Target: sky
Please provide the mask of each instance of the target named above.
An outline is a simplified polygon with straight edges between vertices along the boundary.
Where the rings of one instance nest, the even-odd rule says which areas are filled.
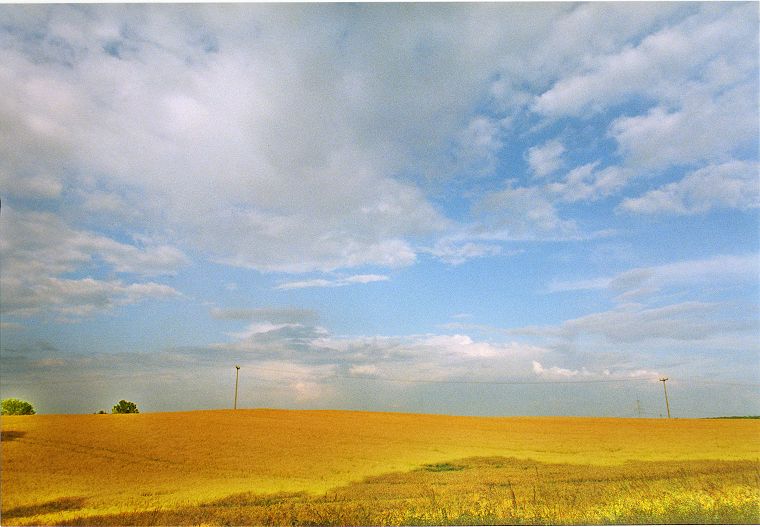
[[[39,413],[90,413],[110,409],[120,398],[134,401],[143,412],[228,408],[233,404],[236,365],[240,365],[238,407],[321,408],[478,415],[575,415],[659,417],[666,413],[662,377],[666,377],[670,408],[675,417],[760,414],[760,185],[758,174],[758,3],[623,3],[0,5],[0,393],[32,402]]]

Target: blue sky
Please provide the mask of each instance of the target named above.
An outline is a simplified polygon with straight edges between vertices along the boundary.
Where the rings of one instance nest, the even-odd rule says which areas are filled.
[[[756,3],[675,3],[510,4],[0,5],[0,190],[1,395],[28,398],[42,412],[93,412],[129,398],[145,412],[230,407],[236,363],[241,365],[240,401],[246,407],[335,408],[496,415],[639,415],[658,416],[664,412],[661,377],[666,375],[675,416],[760,414],[760,264],[758,154],[758,7]]]

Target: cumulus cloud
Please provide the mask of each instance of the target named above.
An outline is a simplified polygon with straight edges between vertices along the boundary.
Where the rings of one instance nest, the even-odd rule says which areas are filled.
[[[366,284],[374,282],[380,282],[389,280],[389,277],[385,275],[366,274],[360,275],[353,275],[341,278],[327,279],[312,279],[308,280],[284,282],[278,285],[275,289],[281,289],[285,290],[294,289],[332,287],[341,287],[356,284]]]
[[[533,373],[538,377],[544,379],[557,381],[582,382],[586,381],[595,382],[642,380],[648,380],[656,383],[661,376],[661,374],[655,371],[644,369],[639,369],[633,370],[622,368],[596,370],[592,371],[583,366],[579,369],[567,368],[556,366],[545,367],[541,362],[532,361]]]
[[[696,13],[646,36],[635,45],[630,43],[613,52],[589,57],[574,73],[559,77],[551,88],[535,98],[532,109],[549,119],[602,113],[617,105],[637,98],[646,100],[648,108],[643,114],[621,116],[611,121],[608,133],[617,143],[627,166],[659,170],[672,165],[722,161],[744,148],[752,148],[756,142],[758,117],[756,72],[758,54],[745,43],[757,38],[756,14],[751,6],[744,4],[720,11],[703,5]]]
[[[61,277],[67,273],[91,269],[103,264],[117,273],[134,274],[140,276],[172,273],[189,262],[181,251],[171,246],[140,247],[122,243],[94,233],[72,229],[52,213],[23,212],[5,207],[3,211],[3,227],[0,231],[0,261],[4,270],[0,279],[3,292],[3,313],[27,315],[49,310],[74,315],[86,315],[118,305],[134,303],[149,298],[165,298],[181,295],[171,287],[153,282],[140,282],[126,283],[122,280],[101,280],[90,278],[75,279]]]
[[[565,358],[571,358],[581,350],[597,365],[600,359],[607,361],[607,368],[615,366],[621,361],[634,357],[640,369],[642,360],[653,360],[661,365],[666,350],[683,358],[683,354],[694,353],[695,348],[713,353],[731,352],[739,347],[743,349],[758,349],[755,321],[745,315],[737,314],[727,306],[716,303],[691,301],[655,307],[649,307],[639,304],[624,304],[607,311],[603,311],[568,320],[554,326],[531,326],[510,330],[514,334],[549,340],[545,344]]]
[[[548,288],[550,292],[597,290],[609,295],[615,303],[614,307],[569,319],[555,325],[533,326],[511,329],[510,333],[539,339],[566,359],[581,352],[631,358],[636,356],[635,363],[626,363],[629,370],[638,368],[663,367],[663,357],[672,356],[685,363],[696,360],[696,356],[704,355],[715,357],[738,350],[757,350],[757,335],[756,306],[743,304],[735,300],[726,300],[725,292],[730,289],[744,289],[756,286],[760,270],[760,258],[755,254],[743,255],[721,255],[698,260],[679,261],[655,266],[634,268],[613,275],[568,282],[555,282]],[[607,358],[607,367],[616,366],[616,360]],[[644,356],[651,362],[648,367],[640,362]],[[716,300],[714,291],[721,291],[720,301]]]
[[[582,374],[585,375],[589,375],[589,372],[584,369],[582,372],[578,370],[557,367],[557,366],[546,368],[538,361],[532,361],[532,368],[534,373],[538,376],[557,379],[563,379],[576,377]]]
[[[62,219],[52,213],[20,211],[6,207],[3,212],[3,230],[0,236],[0,243],[8,266],[14,271],[14,265],[22,266],[29,265],[37,267],[42,275],[74,271],[80,266],[94,263],[95,258],[99,258],[117,272],[149,276],[172,274],[190,262],[185,254],[175,247],[167,245],[155,245],[139,246],[118,242],[114,239],[91,232],[75,229],[66,224]]]
[[[530,359],[541,356],[546,350],[540,346],[516,342],[494,343],[479,341],[462,334],[447,335],[367,336],[335,336],[322,327],[296,324],[263,324],[257,323],[238,333],[230,333],[231,341],[213,345],[218,352],[244,352],[247,361],[257,361],[263,366],[268,361],[285,361],[294,368],[283,365],[283,370],[314,371],[314,378],[318,378],[317,370],[325,377],[367,377],[396,380],[404,379],[435,382],[451,380],[470,380],[477,381],[500,380],[497,372],[508,372],[510,377],[526,375],[530,372]]]
[[[669,25],[645,37],[636,45],[627,45],[621,50],[586,58],[585,70],[562,78],[534,100],[534,110],[548,116],[578,115],[588,111],[600,111],[634,94],[640,94],[677,103],[684,92],[683,79],[696,78],[707,84],[714,84],[717,91],[736,82],[738,75],[744,80],[752,68],[746,61],[754,52],[746,48],[745,43],[755,35],[754,10],[748,5],[738,5],[729,10],[717,10],[706,7],[676,25]],[[725,68],[720,76],[716,72],[720,65]]]
[[[546,195],[541,187],[522,187],[514,186],[514,182],[508,182],[506,188],[486,194],[477,205],[476,211],[484,215],[493,230],[504,230],[508,239],[555,238],[561,239],[581,237],[580,231],[574,220],[562,219],[554,203]]]
[[[54,199],[60,197],[63,189],[63,183],[57,178],[50,175],[35,175],[16,180],[11,181],[10,174],[4,171],[0,173],[0,183],[7,192],[13,195],[27,198],[48,199]]]
[[[0,185],[5,191],[1,233],[3,313],[82,316],[137,302],[177,297],[180,293],[159,280],[190,265],[190,257],[262,272],[299,274],[275,277],[275,297],[300,288],[356,286],[389,280],[388,270],[437,260],[456,266],[472,259],[515,254],[508,242],[520,240],[581,240],[605,233],[584,233],[589,218],[608,208],[604,200],[638,184],[638,197],[624,196],[619,210],[642,213],[698,214],[718,207],[744,211],[757,207],[757,188],[751,176],[757,141],[757,49],[757,7],[749,4],[558,4],[398,5],[64,6],[1,6],[0,60]],[[548,380],[614,372],[636,377],[661,366],[649,364],[656,348],[738,350],[754,336],[736,307],[700,296],[701,287],[741,287],[757,279],[757,257],[738,255],[643,267],[581,281],[553,283],[550,291],[607,291],[617,306],[579,314],[553,326],[496,329],[476,322],[443,326],[456,334],[337,336],[319,326],[319,314],[298,308],[214,308],[209,315],[225,329],[212,338],[228,341],[159,355],[175,368],[167,377],[197,380],[194,368],[217,375],[220,362],[255,367],[277,396],[262,403],[328,403],[334,379],[416,378],[435,382],[543,377]],[[87,361],[52,355],[36,366],[74,372]],[[216,289],[227,289],[243,296],[245,277],[221,276]],[[144,354],[115,361],[119,367],[158,363]],[[519,332],[527,342],[491,342],[466,332],[512,339]],[[95,373],[109,371],[106,358],[96,357]]]
[[[29,191],[54,197],[68,184],[73,188],[92,187],[80,196],[83,210],[125,215],[160,232],[170,231],[179,243],[201,249],[222,263],[271,271],[302,272],[373,265],[404,266],[416,262],[409,237],[438,233],[448,222],[413,183],[393,178],[399,172],[437,177],[449,170],[438,162],[454,137],[459,137],[460,155],[474,168],[469,172],[492,171],[502,144],[498,133],[505,124],[489,115],[470,115],[474,97],[499,69],[509,70],[524,50],[535,50],[537,34],[551,33],[551,24],[594,24],[611,19],[591,8],[517,7],[507,10],[489,6],[445,7],[319,8],[311,6],[174,9],[156,6],[102,7],[77,10],[59,6],[4,9],[11,32],[5,32],[0,84],[4,88],[3,121],[14,130],[3,154],[2,177],[36,188]],[[644,27],[666,15],[637,8],[635,17]],[[614,41],[629,32],[612,26],[602,33]],[[130,188],[151,199],[134,200],[120,189]],[[293,36],[299,34],[312,45],[303,47]],[[592,47],[606,49],[608,42],[601,38]],[[319,15],[320,25],[302,22]],[[45,179],[49,173],[66,181]],[[510,32],[500,30],[509,20]]]
[[[553,282],[548,288],[549,292],[574,291],[588,289],[605,289],[616,295],[617,299],[622,301],[650,296],[666,289],[681,288],[699,285],[703,287],[724,284],[749,284],[757,281],[760,270],[760,256],[756,254],[747,255],[718,255],[703,259],[674,262],[655,266],[634,268],[612,276],[573,281]]]
[[[362,365],[352,365],[349,369],[349,374],[354,375],[366,377],[369,376],[375,376],[380,372],[377,366],[373,364],[364,364]]]
[[[415,264],[417,252],[458,227],[430,198],[426,183],[471,175],[492,175],[506,146],[503,134],[538,89],[551,86],[534,99],[533,109],[546,117],[579,113],[594,100],[607,107],[621,98],[619,87],[653,96],[664,117],[690,111],[706,100],[700,126],[725,114],[718,123],[734,123],[734,133],[722,126],[709,141],[684,140],[677,156],[645,152],[645,121],[616,120],[610,131],[629,160],[678,160],[694,153],[690,148],[726,153],[745,137],[756,113],[746,107],[746,78],[755,61],[742,46],[753,29],[747,5],[718,9],[670,6],[559,5],[509,6],[240,6],[227,7],[104,6],[76,9],[66,6],[5,7],[0,87],[5,95],[0,110],[9,141],[0,146],[0,177],[20,194],[67,200],[71,215],[100,214],[102,220],[171,238],[174,243],[225,264],[273,272],[327,272],[364,266],[401,267]],[[550,223],[564,238],[575,228],[569,220],[559,220],[548,199],[514,188],[501,197],[513,231],[545,230]],[[609,168],[586,174],[574,171],[552,194],[573,203],[610,195],[625,183],[627,175]],[[564,146],[556,140],[535,145],[526,155],[533,174],[541,178],[560,168]],[[495,246],[472,245],[444,249],[442,257],[452,262],[497,252]],[[699,79],[688,87],[689,110],[678,94],[691,73]],[[697,133],[695,123],[686,119],[671,132]],[[536,198],[535,211],[523,211],[514,202]],[[658,72],[656,83],[640,72]]]
[[[760,207],[760,182],[757,162],[732,161],[717,165],[709,165],[689,173],[681,180],[650,191],[637,198],[626,198],[620,205],[620,209],[633,213],[648,214],[667,214],[680,215],[704,213],[712,209],[729,208],[744,210]]]
[[[473,259],[482,257],[495,256],[502,254],[503,250],[501,246],[493,243],[485,243],[450,238],[437,241],[434,247],[428,252],[446,263],[456,266]]]
[[[269,271],[303,272],[375,265],[393,267],[414,264],[414,250],[406,238],[437,233],[447,222],[413,183],[393,178],[398,172],[437,173],[436,160],[469,117],[471,95],[489,75],[486,57],[499,51],[499,40],[473,39],[477,20],[487,18],[492,10],[379,8],[385,15],[377,18],[376,9],[356,8],[237,6],[227,9],[177,9],[157,7],[106,7],[76,10],[60,6],[47,9],[6,8],[13,31],[5,32],[0,86],[4,88],[3,121],[15,130],[4,154],[3,172],[18,181],[26,174],[63,173],[75,187],[88,178],[106,190],[86,196],[87,208],[103,211],[119,207],[119,187],[132,186],[150,199],[136,203],[146,226],[172,233],[182,245],[198,248],[223,263]],[[476,122],[469,136],[477,150],[487,135]],[[456,31],[435,36],[456,21],[463,22]],[[317,15],[322,23],[303,22]],[[303,47],[293,35],[311,43]],[[407,16],[419,10],[427,16]]]
[[[469,176],[476,175],[491,175],[498,164],[498,155],[503,146],[500,136],[504,123],[486,116],[478,116],[471,120],[464,131],[460,132],[458,153],[457,151],[458,161]]]
[[[529,166],[535,177],[542,178],[555,171],[561,167],[563,162],[561,156],[565,153],[566,149],[560,141],[556,140],[552,140],[542,145],[529,148],[526,156]]]
[[[229,308],[215,308],[211,309],[210,313],[213,318],[219,320],[238,320],[260,322],[266,322],[278,324],[287,323],[294,323],[307,324],[316,322],[320,315],[314,310],[298,308],[270,308],[239,309]]]
[[[77,279],[40,278],[31,288],[27,283],[20,287],[9,279],[7,283],[11,286],[3,289],[10,292],[8,300],[3,302],[3,312],[12,315],[28,315],[47,310],[74,317],[90,315],[96,312],[107,310],[119,305],[134,304],[146,299],[159,299],[180,296],[179,292],[168,286],[152,282],[127,284],[120,281],[103,281],[90,278]]]
[[[593,314],[570,320],[562,324],[560,334],[570,337],[576,337],[581,334],[594,334],[601,335],[611,342],[628,342],[667,339],[684,341],[701,340],[720,333],[752,329],[753,325],[746,321],[722,320],[714,315],[720,311],[720,306],[712,303],[694,302],[685,302],[662,307],[648,308],[634,304],[621,306],[611,311]]]
[[[742,148],[751,144],[752,138],[757,136],[757,106],[751,102],[757,95],[757,88],[751,84],[747,84],[723,91],[711,99],[700,93],[685,96],[682,108],[671,110],[659,105],[642,115],[618,117],[611,125],[610,134],[618,143],[621,152],[631,164],[652,168],[661,168],[676,164],[688,164],[697,161],[724,161]]]
[[[551,194],[557,195],[561,201],[572,203],[582,201],[592,201],[612,195],[618,192],[626,186],[633,175],[632,171],[621,167],[612,166],[597,170],[599,163],[595,162],[577,167],[568,172],[560,181],[547,184],[546,189]]]

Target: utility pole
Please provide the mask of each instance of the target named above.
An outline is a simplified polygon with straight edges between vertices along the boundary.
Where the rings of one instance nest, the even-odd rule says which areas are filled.
[[[637,399],[636,403],[637,415],[640,419],[642,416],[642,409],[641,404],[639,399]]]
[[[671,417],[670,412],[668,399],[666,386],[666,382],[668,379],[667,377],[663,377],[659,379],[663,383],[665,398],[667,413],[668,418],[670,418]]]
[[[235,369],[236,367],[236,381],[235,388],[234,405],[234,409],[238,408],[237,407],[238,389],[238,382],[240,366],[236,364]]]

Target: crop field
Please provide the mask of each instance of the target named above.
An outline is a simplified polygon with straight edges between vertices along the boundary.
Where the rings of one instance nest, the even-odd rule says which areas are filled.
[[[470,524],[760,523],[760,420],[639,419],[542,417],[495,418],[333,411],[238,410],[126,415],[65,415],[3,416],[2,421],[2,525],[249,525],[334,524],[357,525]]]

